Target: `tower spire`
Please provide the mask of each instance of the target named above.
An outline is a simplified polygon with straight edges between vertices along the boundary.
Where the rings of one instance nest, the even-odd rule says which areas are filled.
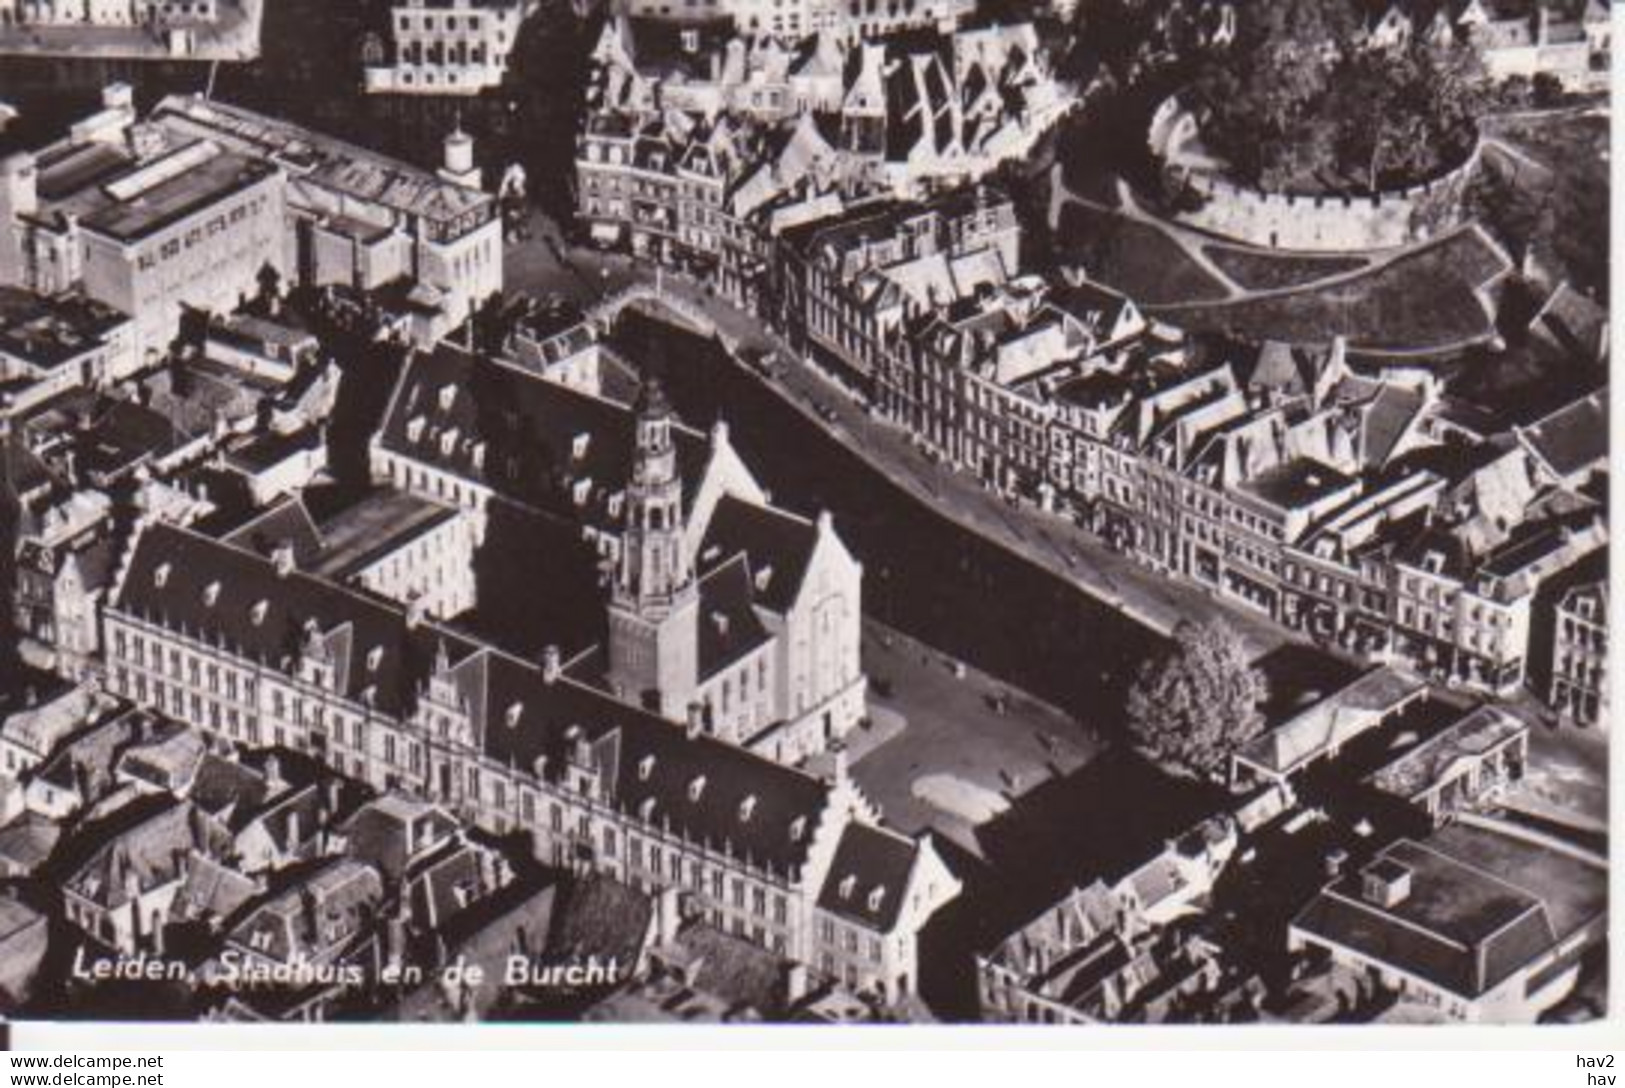
[[[675,438],[676,415],[660,381],[649,377],[641,387],[634,406],[632,466],[626,492],[625,521],[610,608],[610,679],[622,695],[658,709],[667,718],[682,719],[698,683],[697,644],[698,595],[690,551]]]

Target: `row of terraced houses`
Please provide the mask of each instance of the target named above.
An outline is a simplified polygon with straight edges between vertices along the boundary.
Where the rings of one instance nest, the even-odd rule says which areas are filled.
[[[1423,369],[1352,364],[1344,342],[1306,348],[1277,344],[1223,359],[1142,315],[1132,300],[1067,269],[1048,277],[1020,272],[1020,229],[1008,198],[984,189],[920,202],[873,202],[785,230],[775,242],[774,318],[796,348],[837,375],[931,455],[975,475],[988,487],[1070,517],[1142,563],[1321,640],[1372,659],[1407,662],[1440,681],[1504,695],[1530,683],[1579,722],[1596,723],[1607,697],[1592,638],[1576,651],[1573,611],[1596,594],[1594,578],[1576,595],[1565,572],[1605,547],[1606,389],[1596,391],[1527,426],[1506,428],[1447,392]],[[1552,649],[1559,611],[1568,617],[1561,648]]]

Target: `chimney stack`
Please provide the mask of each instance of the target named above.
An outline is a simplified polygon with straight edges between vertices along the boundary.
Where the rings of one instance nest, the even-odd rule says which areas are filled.
[[[558,645],[550,645],[545,647],[543,654],[543,678],[545,683],[552,684],[558,681],[562,673],[561,653]]]

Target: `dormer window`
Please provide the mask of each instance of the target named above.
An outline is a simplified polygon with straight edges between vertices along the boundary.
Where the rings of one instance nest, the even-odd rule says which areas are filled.
[[[516,701],[509,706],[505,713],[505,720],[506,724],[510,729],[517,727],[521,718],[523,710],[523,704]]]
[[[773,569],[771,565],[766,565],[755,572],[754,579],[755,587],[757,592],[765,592],[769,587],[771,583],[773,574]]]
[[[573,499],[576,506],[584,506],[590,496],[592,482],[590,478],[584,477],[576,482],[573,489]]]
[[[690,802],[698,802],[703,794],[706,783],[706,776],[700,775],[695,778],[689,783],[688,790],[688,798]]]
[[[457,436],[457,432],[455,427],[444,432],[440,437],[439,447],[442,456],[449,456],[454,452]]]
[[[739,809],[739,819],[742,823],[749,822],[752,817],[756,807],[757,799],[755,795],[749,795],[740,802]]]
[[[848,875],[842,878],[838,887],[838,893],[841,899],[845,900],[849,900],[852,896],[855,890],[856,882],[855,876]]]
[[[454,383],[447,383],[440,388],[438,395],[438,401],[439,407],[442,412],[450,411],[455,402],[457,389]]]
[[[408,442],[414,444],[421,440],[425,425],[424,416],[419,415],[411,418],[407,425],[406,431]]]
[[[882,886],[878,886],[870,891],[867,902],[868,909],[872,912],[879,910],[884,899],[886,889]]]
[[[155,569],[153,578],[155,587],[160,588],[164,588],[168,582],[171,572],[171,565],[167,562],[163,562]]]
[[[474,444],[471,450],[471,457],[473,466],[475,470],[483,471],[485,462],[486,448],[485,442],[481,441]]]
[[[253,626],[260,626],[263,624],[267,614],[268,608],[268,602],[262,599],[256,602],[250,609],[250,619]]]
[[[204,604],[208,607],[212,607],[217,603],[222,585],[217,581],[212,581],[204,588],[203,597]]]
[[[608,504],[608,513],[611,518],[620,518],[624,507],[624,492],[617,492],[609,497]]]
[[[789,829],[789,835],[792,842],[800,842],[805,835],[806,825],[806,818],[799,816],[792,820]]]
[[[590,432],[582,432],[573,437],[571,450],[572,458],[578,461],[584,459],[587,454],[590,443]]]
[[[646,755],[640,759],[637,769],[638,777],[640,781],[647,781],[651,777],[655,762],[654,756],[650,755]]]
[[[655,805],[655,799],[651,797],[643,800],[639,806],[639,819],[645,823],[651,823]]]
[[[382,647],[376,646],[370,649],[366,656],[366,667],[369,672],[376,672],[381,664],[383,652]]]

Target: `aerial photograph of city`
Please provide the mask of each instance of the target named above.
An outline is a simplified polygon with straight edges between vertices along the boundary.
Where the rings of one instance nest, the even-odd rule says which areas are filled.
[[[1608,435],[1611,8],[1601,0],[0,0],[0,1021],[208,1024],[1400,1025],[1585,1024],[1608,1014]]]

